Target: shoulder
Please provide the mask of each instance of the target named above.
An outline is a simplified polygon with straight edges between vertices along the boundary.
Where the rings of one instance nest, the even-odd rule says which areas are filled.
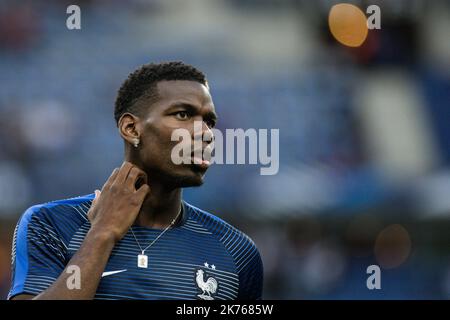
[[[245,233],[224,220],[213,214],[185,202],[186,206],[191,210],[190,216],[205,228],[217,237],[219,241],[223,244],[238,263],[239,268],[240,262],[246,261],[245,257],[252,257],[260,255],[257,247],[253,240]]]
[[[18,228],[25,229],[29,226],[30,223],[34,225],[42,225],[47,227],[56,228],[59,226],[71,224],[79,222],[81,223],[87,220],[87,212],[91,205],[95,194],[91,194],[82,196],[48,202],[31,206],[22,214],[18,224]]]
[[[52,201],[41,204],[34,205],[27,209],[24,213],[22,219],[28,220],[35,216],[48,216],[53,217],[59,214],[62,215],[67,212],[68,212],[72,208],[84,207],[87,210],[90,206],[94,197],[94,194],[89,194],[87,195],[81,196],[65,199]]]
[[[190,217],[195,220],[204,227],[210,231],[210,232],[222,237],[229,234],[233,234],[240,237],[246,238],[246,240],[251,240],[246,234],[232,225],[216,215],[194,206],[186,202],[185,201],[186,206],[190,209],[191,212]]]

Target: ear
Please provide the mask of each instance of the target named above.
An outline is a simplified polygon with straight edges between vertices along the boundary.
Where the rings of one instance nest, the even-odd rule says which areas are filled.
[[[120,118],[118,124],[119,133],[125,141],[134,146],[136,139],[139,140],[141,133],[140,123],[140,119],[136,116],[130,113],[124,113]]]

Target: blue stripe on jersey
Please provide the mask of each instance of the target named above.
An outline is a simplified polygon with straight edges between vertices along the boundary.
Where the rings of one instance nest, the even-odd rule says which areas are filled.
[[[180,224],[167,232],[146,251],[150,263],[147,269],[138,268],[136,261],[139,249],[130,230],[114,247],[104,271],[127,270],[101,279],[95,298],[104,299],[261,299],[263,272],[260,255],[253,241],[243,233],[216,216],[193,206],[183,201],[183,216]],[[16,228],[13,243],[13,276],[11,289],[8,298],[21,294],[32,294],[36,295],[45,290],[56,280],[70,260],[82,244],[90,226],[87,214],[95,194],[52,202],[32,207],[23,214]],[[162,231],[133,225],[134,234],[143,247],[152,242]]]
[[[28,268],[27,240],[26,242],[28,224],[34,211],[34,207],[31,207],[26,211],[20,219],[18,224],[15,230],[13,242],[13,260],[12,275],[12,287],[11,292],[22,292],[24,288],[25,279],[27,274]]]

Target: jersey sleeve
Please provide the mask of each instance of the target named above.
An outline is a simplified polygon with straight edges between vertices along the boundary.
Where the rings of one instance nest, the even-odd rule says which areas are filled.
[[[45,290],[56,280],[65,268],[66,247],[53,226],[46,212],[48,209],[41,207],[31,207],[22,215],[16,227],[14,234],[12,252],[12,281],[8,299],[20,294],[27,294],[36,295]]]
[[[240,288],[238,298],[240,300],[262,300],[263,282],[263,265],[261,257],[259,252],[255,245],[251,243],[250,247],[246,253],[246,256],[242,260],[238,267],[239,269],[239,274]]]

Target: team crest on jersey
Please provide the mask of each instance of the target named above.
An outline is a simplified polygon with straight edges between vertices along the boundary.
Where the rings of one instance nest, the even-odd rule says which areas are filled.
[[[212,277],[205,275],[205,271],[202,269],[198,269],[196,272],[196,276],[195,280],[198,287],[202,292],[201,293],[197,295],[200,299],[205,300],[214,300],[214,299],[213,295],[217,292],[218,287],[218,283],[216,279]],[[215,271],[215,266],[213,265],[209,266],[209,265],[206,261],[204,264],[205,268],[210,268]]]

